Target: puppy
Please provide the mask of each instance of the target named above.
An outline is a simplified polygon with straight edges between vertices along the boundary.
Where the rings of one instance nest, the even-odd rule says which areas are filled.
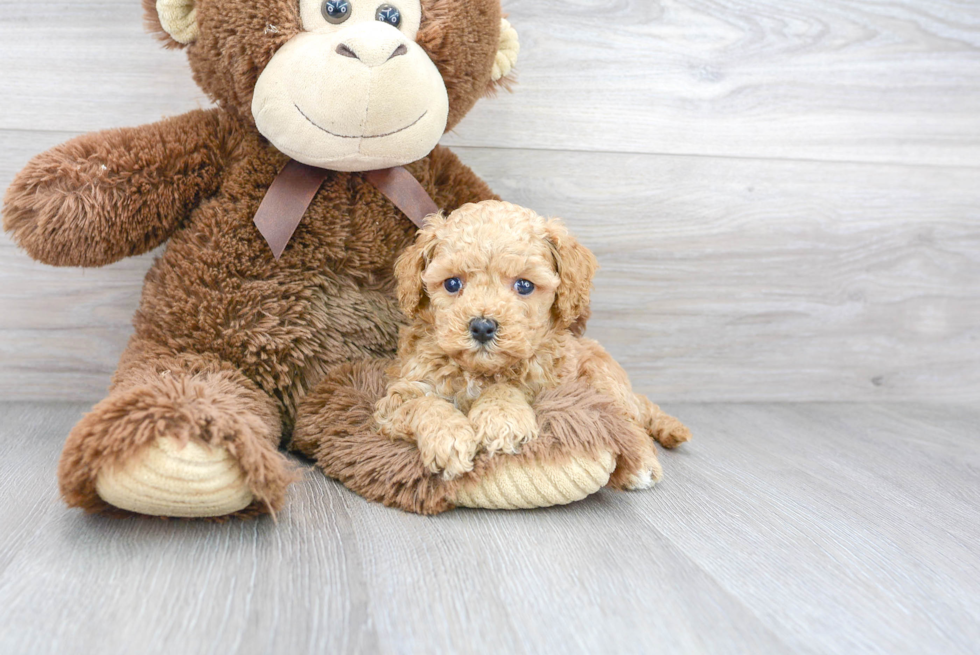
[[[388,370],[389,383],[386,396],[377,403],[375,417],[383,436],[416,442],[426,467],[449,480],[472,470],[477,453],[517,453],[521,445],[537,436],[539,430],[532,404],[539,393],[565,381],[584,378],[594,388],[612,399],[628,419],[636,422],[668,449],[691,438],[688,429],[632,389],[626,373],[596,341],[576,336],[580,322],[587,318],[591,285],[598,264],[592,253],[576,241],[557,219],[546,220],[530,210],[497,200],[463,206],[447,217],[431,216],[415,242],[395,263],[398,299],[410,323],[401,330],[397,362]],[[660,478],[660,468],[651,443],[651,460],[630,487],[649,486]]]

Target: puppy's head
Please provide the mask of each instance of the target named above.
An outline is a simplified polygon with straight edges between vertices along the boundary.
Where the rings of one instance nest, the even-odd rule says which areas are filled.
[[[546,220],[529,210],[508,203],[489,201],[463,206],[448,217],[432,216],[413,246],[402,255],[396,265],[399,303],[407,316],[428,324],[437,347],[467,369],[490,375],[529,357],[548,339],[587,318],[591,283],[598,264],[590,251],[576,241],[557,219]]]

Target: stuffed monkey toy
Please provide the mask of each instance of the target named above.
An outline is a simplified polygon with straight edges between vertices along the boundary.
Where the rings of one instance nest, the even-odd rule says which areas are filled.
[[[499,0],[143,0],[149,24],[168,48],[185,48],[195,80],[216,105],[148,125],[84,135],[35,157],[17,176],[4,197],[3,227],[32,258],[54,266],[97,267],[168,244],[147,274],[131,337],[107,394],[70,432],[58,468],[60,487],[67,504],[90,511],[118,510],[160,516],[209,517],[271,513],[284,505],[287,487],[298,476],[279,449],[290,441],[336,478],[352,467],[368,485],[354,490],[408,510],[436,511],[457,505],[500,506],[498,476],[521,476],[532,466],[545,477],[579,480],[558,502],[593,492],[609,480],[620,452],[602,430],[615,430],[615,418],[598,398],[582,405],[583,388],[556,389],[548,407],[560,424],[562,407],[591,412],[592,433],[571,436],[549,460],[520,460],[448,486],[424,478],[401,480],[391,461],[414,454],[395,443],[360,444],[361,435],[342,429],[357,413],[336,414],[358,399],[352,382],[366,366],[345,363],[394,354],[401,315],[394,293],[393,262],[413,240],[417,228],[394,197],[370,181],[371,173],[402,166],[438,209],[448,212],[464,204],[496,198],[489,188],[438,141],[484,96],[506,81],[518,54],[517,35],[502,16]],[[284,182],[274,200],[272,191],[290,169],[292,182],[312,175],[299,189]]]

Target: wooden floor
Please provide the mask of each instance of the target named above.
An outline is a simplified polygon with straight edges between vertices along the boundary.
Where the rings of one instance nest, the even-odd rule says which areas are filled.
[[[516,513],[459,510],[433,518],[413,516],[368,503],[311,469],[277,520],[216,523],[88,517],[62,506],[53,478],[62,439],[86,405],[0,403],[0,653],[395,653],[780,653],[976,653],[980,638],[980,409],[956,406],[837,404],[680,404],[667,407],[694,428],[696,440],[664,458],[665,481],[653,490],[628,494],[606,492],[571,507]]]

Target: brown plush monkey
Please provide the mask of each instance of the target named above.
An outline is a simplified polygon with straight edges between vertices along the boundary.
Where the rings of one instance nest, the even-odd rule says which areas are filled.
[[[282,506],[288,484],[296,477],[277,448],[301,419],[308,431],[295,434],[307,453],[325,448],[318,441],[331,412],[317,416],[338,378],[324,379],[333,365],[394,352],[400,316],[393,294],[392,264],[412,239],[417,228],[359,173],[404,164],[442,210],[495,197],[486,185],[437,142],[480,98],[506,78],[517,52],[516,34],[502,18],[499,0],[144,0],[148,20],[169,47],[185,47],[195,79],[218,106],[147,125],[81,136],[34,158],[13,182],[5,197],[4,227],[33,258],[55,266],[101,266],[170,243],[147,275],[131,341],[122,356],[108,395],[70,433],[59,468],[61,490],[68,504],[95,512],[113,507],[156,516],[211,516],[272,511]],[[290,158],[330,171],[279,260],[252,221],[270,186]],[[375,482],[386,484],[384,445],[372,444]],[[314,389],[321,402],[303,405],[312,416],[296,416],[301,399]],[[614,449],[590,448],[606,469]],[[449,491],[434,488],[428,497],[446,506]],[[356,465],[359,444],[346,443]]]

